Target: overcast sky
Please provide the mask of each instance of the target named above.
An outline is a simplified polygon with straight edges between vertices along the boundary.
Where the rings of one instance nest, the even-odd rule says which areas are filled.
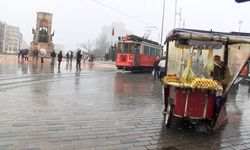
[[[35,27],[36,16],[36,12],[43,11],[53,13],[53,23],[52,27],[55,31],[54,43],[59,43],[64,45],[66,49],[70,49],[75,48],[77,43],[95,39],[100,33],[102,25],[110,25],[114,22],[123,22],[128,30],[140,36],[144,34],[146,27],[151,25],[158,27],[152,32],[151,39],[158,41],[160,39],[162,12],[163,0],[2,0],[1,3],[0,16],[0,20],[12,25],[19,26],[25,41],[29,43],[32,39],[32,27]],[[230,32],[231,31],[239,31],[239,20],[242,20],[241,29],[242,32],[250,32],[250,2],[242,3],[237,3],[233,0],[178,0],[178,12],[181,7],[182,9],[182,18],[185,19],[185,27],[198,29]],[[166,0],[164,34],[163,38],[174,27],[174,8],[175,0]],[[95,1],[103,2],[104,6]]]

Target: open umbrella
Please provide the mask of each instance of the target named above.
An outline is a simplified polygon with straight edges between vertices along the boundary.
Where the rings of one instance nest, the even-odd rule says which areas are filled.
[[[250,0],[234,0],[239,3],[250,1]]]
[[[42,49],[39,50],[40,54],[43,56],[47,55],[46,54],[46,50],[42,48]]]
[[[29,49],[21,49],[20,52],[21,55],[27,55],[29,53]]]

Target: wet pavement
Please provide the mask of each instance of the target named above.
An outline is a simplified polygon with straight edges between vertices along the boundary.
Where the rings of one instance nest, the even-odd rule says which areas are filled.
[[[18,149],[23,150],[69,150],[73,149],[92,150],[118,149],[127,150],[138,150],[155,149],[168,150],[172,149],[185,150],[221,149],[226,150],[250,149],[250,93],[248,93],[249,85],[244,84],[240,84],[238,89],[234,88],[229,95],[229,100],[227,106],[229,118],[228,124],[215,133],[209,135],[196,133],[189,131],[169,129],[162,125],[163,118],[162,113],[163,108],[160,81],[154,81],[151,74],[138,73],[134,74],[123,72],[117,72],[112,64],[94,63],[82,63],[82,68],[81,72],[76,72],[75,67],[75,62],[71,65],[67,65],[64,61],[59,70],[57,67],[51,68],[47,59],[44,64],[35,61],[23,62],[18,62],[16,57],[5,57],[0,55],[0,146],[0,150]]]

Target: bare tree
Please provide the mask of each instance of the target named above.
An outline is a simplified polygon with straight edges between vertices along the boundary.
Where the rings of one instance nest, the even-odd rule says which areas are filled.
[[[105,53],[108,53],[109,45],[110,47],[110,42],[108,40],[107,35],[103,34],[102,34],[96,39],[95,44],[95,48],[93,52],[93,54],[94,54],[96,58],[103,58],[105,55]]]
[[[93,49],[93,45],[94,47],[93,43],[95,42],[92,42],[89,40],[85,42],[80,44],[80,47],[86,49],[88,51],[92,51]]]

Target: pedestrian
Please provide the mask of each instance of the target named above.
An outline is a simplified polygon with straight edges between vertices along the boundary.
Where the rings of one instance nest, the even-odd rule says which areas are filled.
[[[25,54],[21,53],[21,60],[23,63],[24,59],[24,55]]]
[[[79,71],[81,70],[81,62],[82,56],[81,51],[80,49],[77,53],[76,58],[76,70]]]
[[[62,60],[63,55],[62,57],[62,51],[60,51],[57,57],[58,57],[58,68],[60,68],[60,64]]]
[[[38,49],[34,49],[33,51],[33,55],[34,57],[33,58],[37,61],[38,61],[38,57],[39,51]]]
[[[21,55],[21,51],[19,49],[18,55],[17,53],[18,59],[19,59]]]
[[[159,80],[159,66],[158,65],[160,61],[159,57],[158,56],[154,62],[154,71],[153,69],[154,81],[156,78],[156,76]]]
[[[159,67],[159,71],[160,81],[165,75],[165,69],[166,71],[165,66],[166,62],[165,58],[162,58],[159,63],[158,65]]]
[[[66,54],[66,62],[69,63],[69,57],[70,59],[69,53],[68,51]]]
[[[70,57],[70,63],[72,63],[73,57],[73,52],[71,50]]]
[[[94,55],[91,55],[91,62],[93,62],[95,58]]]
[[[28,54],[24,55],[24,60],[27,61],[28,61]]]
[[[51,66],[54,66],[56,54],[54,50],[51,52]]]

